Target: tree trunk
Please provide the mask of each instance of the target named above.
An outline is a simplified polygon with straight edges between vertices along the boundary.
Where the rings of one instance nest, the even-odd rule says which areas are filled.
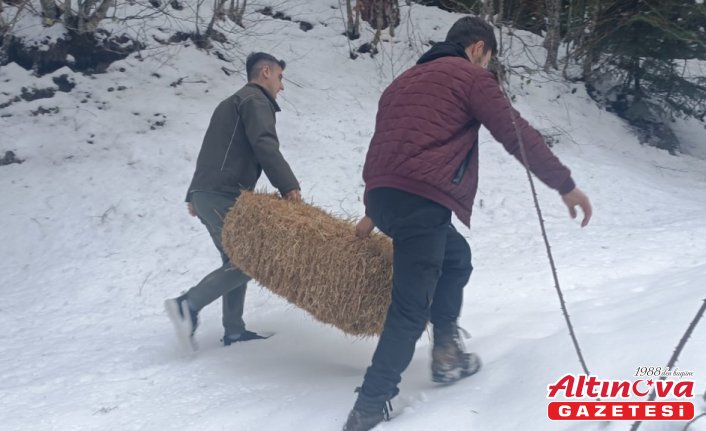
[[[231,0],[230,6],[228,12],[228,17],[235,23],[244,29],[243,18],[244,14],[247,3],[247,0],[243,0],[242,7],[239,0],[234,5],[234,0]]]
[[[56,4],[54,0],[40,0],[41,7],[42,11],[41,14],[44,27],[45,26],[50,26],[54,24],[58,19],[60,15],[60,10]]]
[[[502,56],[504,48],[503,43],[503,32],[502,28],[503,18],[504,4],[504,0],[499,0],[498,11],[497,15],[498,19],[497,20],[496,25],[498,25],[499,31],[499,38],[498,42],[499,42],[498,56]]]
[[[357,0],[356,7],[359,8],[362,19],[367,22],[377,30],[381,30],[389,27],[393,28],[399,25],[400,19],[399,5],[397,0]]]
[[[96,0],[77,0],[76,28],[77,33],[83,34],[88,32],[87,24],[89,20],[91,8],[95,5]]]
[[[64,9],[63,20],[64,26],[68,29],[72,29],[72,28],[75,24],[73,20],[74,15],[72,9],[72,0],[65,0],[64,5]]]
[[[347,37],[351,40],[359,39],[360,35],[359,14],[358,4],[356,4],[355,13],[355,20],[354,15],[353,8],[351,4],[351,0],[346,0],[346,12],[347,16],[346,33]]]
[[[86,31],[91,33],[95,32],[100,22],[106,17],[107,13],[111,6],[114,0],[102,0],[101,4],[98,7],[88,18],[86,27]]]
[[[200,13],[201,7],[203,3],[203,0],[198,0],[196,1],[195,22],[195,35],[197,39],[201,39],[200,24]]]
[[[566,44],[566,49],[564,65],[562,72],[564,78],[568,78],[567,71],[571,58],[571,47],[573,39],[573,14],[574,2],[570,0],[569,3],[569,8],[567,22],[567,27],[565,40]]]
[[[584,53],[583,70],[583,78],[587,83],[590,79],[592,74],[593,66],[595,59],[595,55],[592,38],[596,29],[600,15],[602,14],[602,5],[601,0],[596,0],[595,3],[588,8],[590,10],[588,14],[591,15],[589,23],[587,27],[583,33],[590,35],[584,38],[582,35],[581,49]]]
[[[360,25],[361,13],[361,9],[360,5],[356,2],[356,5],[354,11],[355,11],[355,15],[354,24],[355,28],[358,33],[358,36],[360,36]]]
[[[558,52],[561,36],[561,24],[560,20],[561,0],[545,0],[547,15],[547,33],[544,40],[544,46],[547,51],[547,55],[544,67],[544,71],[549,71],[550,68],[558,69],[557,59],[558,57]]]
[[[397,0],[392,1],[387,1],[383,2],[384,4],[384,11],[383,16],[392,17],[392,22],[390,26],[390,35],[394,37],[395,33],[395,29],[400,22],[400,18],[399,5]]]
[[[494,16],[495,14],[494,9],[494,0],[482,0],[481,5],[482,3],[482,10],[481,17],[489,22],[494,22]]]
[[[214,0],[214,8],[212,16],[206,30],[205,35],[210,37],[212,35],[214,26],[216,21],[220,17],[224,16],[225,13],[223,8],[227,0]]]
[[[642,94],[641,87],[641,72],[642,72],[640,64],[640,60],[637,56],[632,59],[633,74],[634,78],[634,88],[635,96],[638,96]]]
[[[4,1],[0,0],[0,35],[4,35],[8,28],[8,24],[5,21],[2,15],[3,13],[3,2]],[[2,63],[0,63],[0,64],[4,64]]]

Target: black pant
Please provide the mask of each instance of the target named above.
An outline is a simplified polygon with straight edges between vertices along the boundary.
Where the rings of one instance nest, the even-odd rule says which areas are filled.
[[[460,314],[464,289],[472,271],[470,246],[451,224],[451,213],[449,209],[420,196],[389,188],[378,188],[368,192],[368,213],[378,228],[393,239],[393,284],[391,305],[388,310],[384,328],[370,366],[367,371],[362,388],[362,398],[367,397],[371,400],[388,399],[397,394],[397,386],[401,379],[401,374],[407,367],[412,359],[416,342],[423,332],[429,319],[437,327],[455,322]]]

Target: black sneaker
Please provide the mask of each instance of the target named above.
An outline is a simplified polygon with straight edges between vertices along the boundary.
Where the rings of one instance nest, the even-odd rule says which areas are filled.
[[[465,348],[460,332],[463,331],[468,337],[468,333],[459,328],[455,322],[441,327],[434,326],[434,342],[432,352],[432,362],[431,366],[432,374],[432,381],[439,383],[452,383],[474,374],[479,371],[482,365],[480,357],[474,353],[466,353]]]
[[[176,335],[183,348],[188,351],[195,351],[197,347],[193,338],[194,333],[198,324],[198,313],[192,309],[187,298],[185,293],[179,297],[165,300],[164,305],[168,316],[173,323]]]
[[[356,388],[355,392],[360,393],[354,407],[349,414],[342,431],[369,431],[384,420],[389,420],[392,406],[389,400],[397,394],[397,390],[392,396],[372,398],[365,395],[361,392],[361,388]]]
[[[224,346],[228,346],[234,343],[238,342],[242,342],[254,340],[266,339],[270,336],[263,336],[251,331],[243,331],[243,333],[235,335],[224,335],[222,342],[223,341]]]

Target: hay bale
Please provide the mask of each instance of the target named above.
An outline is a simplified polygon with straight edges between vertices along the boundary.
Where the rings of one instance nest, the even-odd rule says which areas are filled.
[[[380,234],[373,234],[366,240],[357,239],[352,221],[339,219],[309,204],[289,202],[274,195],[248,192],[243,192],[225,218],[222,236],[224,248],[234,265],[249,275],[262,285],[291,303],[307,311],[317,320],[335,326],[350,335],[363,336],[377,335],[381,333],[390,299],[392,282],[392,245],[388,238]]]

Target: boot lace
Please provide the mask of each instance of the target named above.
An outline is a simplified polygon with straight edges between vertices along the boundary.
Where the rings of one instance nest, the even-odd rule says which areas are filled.
[[[383,412],[385,422],[390,420],[390,414],[393,410],[393,408],[390,399],[386,400],[383,406]],[[360,386],[355,388],[354,393],[360,393],[362,388]]]

